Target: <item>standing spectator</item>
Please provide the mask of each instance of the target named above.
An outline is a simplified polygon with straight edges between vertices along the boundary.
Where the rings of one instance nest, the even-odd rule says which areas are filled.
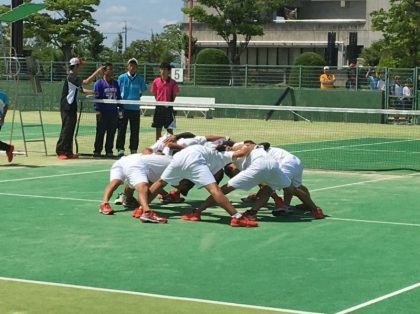
[[[395,109],[399,110],[404,109],[403,106],[403,98],[402,100],[403,94],[403,87],[400,82],[400,77],[395,75],[394,80],[394,81],[391,86],[391,94],[392,104],[394,108]],[[395,114],[394,119],[394,123],[399,123],[400,121],[400,116]]]
[[[169,75],[170,74],[171,66],[168,62],[163,62],[160,66],[160,76],[156,78],[153,82],[151,87],[151,91],[155,96],[156,101],[170,102],[174,101],[179,91],[179,87],[176,81],[172,79]],[[156,128],[156,141],[161,137],[162,127],[166,129],[168,133],[173,134],[173,130],[176,126],[175,112],[172,106],[169,107],[165,106],[156,106],[153,118],[152,127]]]
[[[321,89],[325,89],[334,88],[334,84],[336,80],[335,75],[331,73],[330,68],[329,66],[324,66],[324,72],[320,77],[320,87]]]
[[[385,91],[386,87],[386,84],[384,78],[384,74],[383,72],[379,72],[378,77],[377,86],[377,90],[384,91]]]
[[[78,155],[73,153],[73,138],[77,120],[77,97],[78,91],[88,94],[93,94],[93,90],[84,89],[81,85],[91,83],[102,70],[102,67],[98,68],[94,73],[86,79],[82,80],[78,75],[82,66],[85,62],[79,58],[75,57],[69,60],[69,72],[63,86],[60,106],[60,110],[62,125],[60,135],[56,145],[56,153],[58,158],[62,160],[78,158]]]
[[[0,91],[0,131],[2,127],[3,126],[8,109],[8,97],[6,93],[2,91]],[[13,160],[13,156],[14,146],[0,141],[0,150],[6,151],[7,159],[9,163]]]
[[[400,77],[401,76],[395,76],[394,79],[394,81],[391,87],[391,94],[396,97],[402,97],[403,91],[403,87],[401,86]]]
[[[356,88],[356,65],[353,63],[351,63],[348,68],[347,73],[348,78],[346,82],[346,88],[349,89],[355,90]]]
[[[120,117],[118,123],[118,129],[116,147],[118,151],[118,156],[124,156],[124,147],[128,122],[130,122],[130,143],[129,148],[131,154],[137,153],[139,142],[140,114],[140,109],[139,105],[123,104],[120,108]],[[127,67],[128,71],[118,77],[118,82],[121,92],[121,98],[124,100],[139,100],[143,93],[147,88],[143,76],[137,74],[138,61],[134,58],[131,58],[128,62]]]
[[[378,80],[375,68],[369,68],[366,74],[367,81],[368,85],[368,88],[371,90],[376,90],[377,88]]]
[[[412,93],[411,88],[412,84],[411,79],[407,79],[404,86],[402,91],[403,97],[403,109],[407,110],[411,110],[412,108]]]
[[[100,157],[103,148],[104,138],[106,133],[105,152],[107,157],[113,157],[113,151],[114,139],[118,123],[118,108],[117,104],[95,103],[96,117],[96,135],[95,139],[93,157]],[[117,81],[113,79],[113,69],[111,63],[106,63],[104,66],[103,78],[94,84],[94,90],[96,99],[110,99],[117,100],[121,99],[120,89]]]

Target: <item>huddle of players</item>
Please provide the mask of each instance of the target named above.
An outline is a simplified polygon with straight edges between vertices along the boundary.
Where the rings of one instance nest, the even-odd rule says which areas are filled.
[[[114,163],[111,169],[110,181],[105,189],[99,212],[106,215],[114,214],[109,202],[112,194],[125,181],[124,193],[120,194],[115,203],[134,208],[132,216],[144,222],[166,223],[167,219],[151,210],[149,204],[157,195],[162,201],[177,202],[185,201],[181,194],[185,196],[193,186],[206,188],[210,195],[198,208],[181,216],[182,220],[200,221],[202,211],[215,204],[225,209],[231,216],[230,225],[234,227],[257,227],[257,211],[272,197],[275,202],[275,208],[272,212],[275,216],[292,212],[290,204],[293,196],[297,197],[303,202],[296,207],[306,210],[310,210],[315,219],[325,218],[322,210],[312,201],[309,191],[302,183],[303,166],[297,157],[283,149],[271,147],[269,143],[257,144],[250,140],[236,143],[223,136],[214,135],[200,136],[188,132],[176,135],[165,135],[149,148],[144,149],[142,153],[123,157]],[[251,209],[240,214],[225,195],[236,189],[249,190],[257,185],[261,186],[259,192],[241,200],[253,202]],[[230,179],[220,188],[219,184],[225,173]],[[164,187],[168,183],[176,188],[166,193]],[[274,192],[277,190],[284,190],[284,200]],[[137,200],[134,196],[135,191],[138,195]]]

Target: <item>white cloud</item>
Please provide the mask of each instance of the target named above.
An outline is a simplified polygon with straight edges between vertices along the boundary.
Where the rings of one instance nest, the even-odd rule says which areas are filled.
[[[179,21],[173,19],[169,19],[161,18],[163,19],[159,19],[159,25],[163,26],[162,27],[166,25],[175,24]]]
[[[112,5],[105,9],[105,14],[112,16],[118,15],[119,16],[123,15],[127,15],[128,12],[128,8],[124,6],[120,6]]]

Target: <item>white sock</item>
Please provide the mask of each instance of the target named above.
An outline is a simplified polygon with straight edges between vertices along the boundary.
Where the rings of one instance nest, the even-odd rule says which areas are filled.
[[[242,217],[242,214],[238,212],[236,214],[232,215],[232,217],[238,219]]]

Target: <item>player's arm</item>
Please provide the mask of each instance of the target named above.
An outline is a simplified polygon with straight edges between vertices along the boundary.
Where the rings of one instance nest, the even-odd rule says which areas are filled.
[[[242,147],[237,150],[233,152],[232,157],[234,159],[235,159],[247,156],[253,149],[255,145],[245,144]]]
[[[89,84],[101,73],[102,73],[105,67],[104,66],[100,66],[99,68],[94,71],[96,72],[94,72],[87,78],[82,81],[82,82],[84,85]]]

